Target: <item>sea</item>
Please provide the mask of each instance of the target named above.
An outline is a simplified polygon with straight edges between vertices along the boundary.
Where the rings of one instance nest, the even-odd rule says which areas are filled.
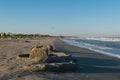
[[[110,39],[112,38],[86,38],[82,39],[78,38],[66,38],[61,40],[63,40],[63,41],[71,45],[76,46],[78,47],[87,49],[97,52],[97,53],[109,56],[119,58],[120,60],[120,40],[117,39],[119,38],[115,39],[117,38],[112,39],[114,38]]]

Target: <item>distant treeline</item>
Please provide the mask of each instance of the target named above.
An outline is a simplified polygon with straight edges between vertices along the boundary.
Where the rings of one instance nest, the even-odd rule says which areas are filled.
[[[10,38],[19,39],[23,38],[24,40],[24,38],[37,39],[38,37],[38,39],[42,37],[54,37],[49,35],[36,34],[19,34],[9,33],[1,32],[0,34],[0,38]]]

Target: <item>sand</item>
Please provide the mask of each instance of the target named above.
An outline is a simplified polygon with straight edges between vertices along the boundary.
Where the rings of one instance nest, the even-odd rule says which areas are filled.
[[[20,39],[22,40],[18,39],[8,39],[10,40],[4,39],[0,40],[0,80],[11,80],[9,79],[14,80],[15,78],[15,80],[19,80],[19,79],[16,78],[19,78],[22,74],[22,76],[28,74],[30,74],[30,72],[27,72],[23,71],[23,66],[29,64],[31,64],[31,62],[28,62],[17,60],[16,57],[17,56],[20,54],[28,54],[30,50],[31,47],[39,43],[43,45],[46,44],[54,45],[53,44],[53,43],[55,39],[53,38],[42,38],[39,40],[27,40],[27,43],[26,40]],[[28,79],[23,79],[22,80],[26,80]],[[20,79],[21,80],[21,79],[20,77]]]
[[[120,80],[120,59],[114,58],[97,53],[89,50],[80,48],[73,46],[67,44],[58,39],[52,38],[42,38],[39,40],[27,40],[30,42],[26,42],[26,40],[15,40],[17,39],[9,40],[0,40],[0,80]],[[61,73],[51,72],[32,72],[24,71],[23,68],[24,65],[31,64],[31,62],[27,62],[18,60],[17,61],[15,57],[20,54],[25,54],[29,53],[31,47],[39,42],[42,44],[49,44],[54,46],[55,47],[57,51],[64,52],[70,54],[72,54],[75,59],[76,59],[78,64],[78,68],[76,71],[72,72]]]

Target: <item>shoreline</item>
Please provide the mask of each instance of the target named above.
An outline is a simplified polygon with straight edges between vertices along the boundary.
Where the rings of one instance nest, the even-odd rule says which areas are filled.
[[[62,41],[70,45],[84,49],[87,49],[94,52],[107,56],[114,58],[116,58],[120,59],[120,55],[118,54],[113,53],[104,51],[102,50],[94,49],[92,48],[79,45],[75,44],[79,42],[75,42],[75,43],[71,41],[68,41],[63,39],[63,41],[61,38]],[[101,48],[102,48],[102,47],[101,46]]]
[[[84,80],[82,79],[87,80],[118,80],[120,79],[119,75],[120,77],[120,59],[108,56],[92,51],[91,51],[87,49],[82,48],[70,45],[64,42],[59,39],[58,38],[55,42],[55,46],[58,51],[62,51],[69,54],[73,54],[71,55],[77,60],[79,67],[78,71],[72,74],[74,80],[74,77],[78,77],[78,80]],[[71,74],[67,74],[70,76]],[[79,77],[78,75],[79,73]],[[84,77],[83,75],[84,73]],[[98,79],[99,78],[101,79]]]
[[[120,58],[119,58],[112,56],[111,56],[97,52],[89,49],[83,48],[73,45],[70,44],[65,42],[60,39],[55,40],[58,41],[53,43],[58,43],[61,45],[59,46],[63,46],[64,44],[65,48],[64,50],[62,49],[60,50],[62,50],[66,52],[66,50],[70,50],[73,51],[72,49],[74,49],[75,52],[76,50],[82,53],[83,52],[84,53],[88,53],[86,52],[94,54],[96,56],[100,56],[111,59],[120,60]],[[81,53],[80,55],[82,55]],[[59,42],[60,42],[61,43],[59,43]],[[70,48],[71,49],[69,49],[69,48]],[[70,52],[70,54],[71,54],[71,53]],[[74,54],[73,53],[73,55],[74,55]]]
[[[96,53],[96,52],[74,46],[68,44],[64,42],[57,38],[45,38],[47,39],[33,40],[28,40],[29,42],[24,41],[26,40],[10,40],[6,41],[2,40],[0,43],[0,56],[1,60],[0,67],[0,80],[37,80],[120,80],[120,59],[113,58],[100,54]],[[77,60],[78,67],[79,68],[75,70],[77,71],[63,73],[49,72],[30,72],[22,71],[24,65],[29,64],[28,62],[25,62],[17,60],[14,58],[19,54],[24,54],[29,52],[29,49],[37,43],[39,43],[40,42],[42,44],[48,44],[53,45],[54,48],[58,51],[63,52],[69,54],[71,54],[73,58]]]

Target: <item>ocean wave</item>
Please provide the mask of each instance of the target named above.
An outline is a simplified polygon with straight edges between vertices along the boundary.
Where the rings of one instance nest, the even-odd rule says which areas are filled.
[[[108,47],[101,46],[87,43],[83,42],[78,42],[75,40],[68,39],[64,39],[63,41],[71,45],[72,45],[83,48],[91,50],[102,54],[114,57],[120,58],[120,49],[119,49]]]
[[[96,38],[92,37],[94,38],[85,38],[90,40],[94,40],[107,41],[116,42],[120,42],[120,38],[110,38],[104,37]]]

